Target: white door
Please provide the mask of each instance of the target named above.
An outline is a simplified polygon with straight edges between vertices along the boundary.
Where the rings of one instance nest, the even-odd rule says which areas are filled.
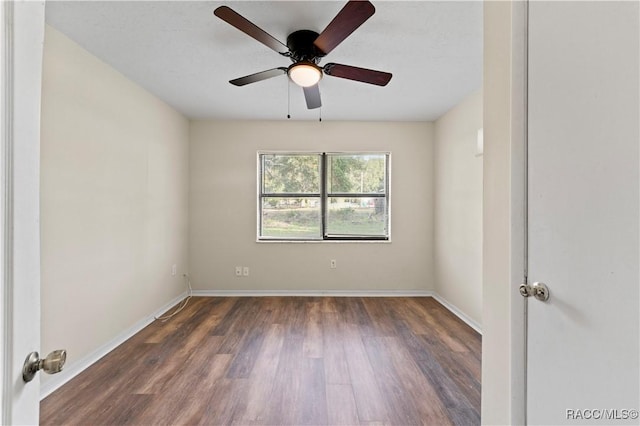
[[[528,282],[545,282],[550,290],[550,299],[547,303],[528,298],[527,419],[529,424],[638,424],[639,393],[639,319],[639,177],[640,15],[638,2],[533,2],[529,3],[529,195],[529,267]]]
[[[39,184],[40,103],[43,40],[44,36],[44,3],[28,1],[4,2],[0,3],[1,32],[0,37],[0,50],[2,54],[1,81],[2,100],[1,111],[2,134],[1,175],[1,206],[2,224],[0,228],[2,244],[1,278],[2,282],[2,315],[0,321],[3,336],[0,354],[2,391],[2,424],[37,424],[39,411],[39,378],[25,384],[22,378],[22,367],[28,353],[39,350],[40,311]]]

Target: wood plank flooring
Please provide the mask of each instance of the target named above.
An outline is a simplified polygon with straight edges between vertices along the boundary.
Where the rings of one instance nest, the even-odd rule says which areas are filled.
[[[132,424],[157,425],[201,424],[206,425],[471,425],[480,423],[480,371],[481,337],[432,298],[292,297],[235,297],[213,298],[194,297],[183,311],[167,322],[154,322],[42,401],[40,409],[41,425],[118,425]]]

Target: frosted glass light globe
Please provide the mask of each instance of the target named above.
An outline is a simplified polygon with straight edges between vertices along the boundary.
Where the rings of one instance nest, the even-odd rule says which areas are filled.
[[[312,64],[308,63],[301,63],[299,64],[295,64],[288,69],[288,74],[292,81],[299,86],[304,87],[309,87],[317,84],[322,77],[322,72],[320,68]]]

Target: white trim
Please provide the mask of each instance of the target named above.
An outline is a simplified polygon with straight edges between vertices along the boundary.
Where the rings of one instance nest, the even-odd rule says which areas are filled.
[[[0,353],[0,386],[2,386],[0,412],[0,424],[10,424],[12,412],[12,355],[13,351],[12,338],[13,299],[12,290],[12,248],[13,244],[12,235],[12,219],[13,203],[12,190],[13,184],[12,179],[13,117],[13,75],[12,71],[13,61],[13,2],[3,2],[0,6],[0,29],[3,41],[0,47],[2,56],[1,61],[0,77],[2,86],[0,92],[2,101],[0,122],[1,140],[0,189],[1,193],[0,206],[0,219],[2,223],[0,231],[0,254],[2,258],[0,268],[1,290],[0,299],[3,313],[0,317],[0,325],[2,333],[2,349]]]
[[[39,198],[40,120],[43,42],[44,38],[45,10],[43,1],[7,1],[0,4],[1,71],[0,102],[1,151],[1,166],[2,264],[1,277],[2,342],[1,375],[2,389],[1,424],[38,424],[38,410],[39,376],[27,384],[22,379],[22,366],[27,354],[38,349],[40,338],[40,240],[39,225],[40,219]]]
[[[527,424],[526,344],[526,309],[527,299],[522,298],[518,289],[528,273],[528,245],[527,241],[528,227],[528,202],[527,198],[528,176],[528,70],[529,0],[522,2],[512,2],[511,21],[511,84],[510,95],[511,133],[509,166],[510,170],[510,218],[511,222],[510,235],[510,259],[509,313],[510,317],[509,356],[509,389],[511,405],[508,410],[511,424]]]
[[[427,290],[404,290],[400,291],[392,290],[363,290],[359,291],[347,290],[253,290],[193,290],[193,296],[206,297],[258,297],[281,296],[318,297],[416,297],[430,297],[434,295],[433,291]]]
[[[482,336],[482,329],[479,323],[472,319],[456,306],[451,303],[438,294],[434,292],[432,297],[446,308]]]
[[[69,381],[106,355],[120,345],[154,321],[156,317],[160,316],[171,308],[177,304],[187,296],[186,291],[158,309],[152,314],[140,320],[127,329],[86,356],[69,364],[67,364],[61,372],[53,376],[40,387],[40,400],[45,398],[60,387]]]

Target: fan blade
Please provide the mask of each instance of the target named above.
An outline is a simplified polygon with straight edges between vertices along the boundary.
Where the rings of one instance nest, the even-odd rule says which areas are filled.
[[[391,73],[356,67],[352,66],[333,63],[329,63],[324,66],[323,70],[326,75],[377,85],[382,86],[386,86],[392,77]]]
[[[326,55],[336,47],[369,18],[375,13],[375,8],[369,1],[351,0],[340,11],[316,39],[313,44]]]
[[[283,54],[288,52],[288,47],[260,28],[227,6],[220,6],[214,10],[214,15],[226,22],[277,52]]]
[[[242,86],[275,77],[286,73],[288,69],[281,67],[260,72],[242,77],[228,81],[232,84],[236,86]]]
[[[321,107],[321,98],[318,84],[307,87],[303,87],[303,89],[308,109],[313,109]]]

